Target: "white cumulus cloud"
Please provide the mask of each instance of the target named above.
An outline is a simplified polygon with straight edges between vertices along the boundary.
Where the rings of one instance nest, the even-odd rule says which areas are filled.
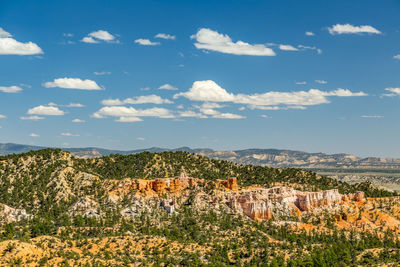
[[[73,119],[72,122],[77,123],[84,123],[87,121],[79,119],[75,118],[77,119]]]
[[[23,43],[16,40],[12,38],[0,38],[0,55],[30,55],[43,54],[43,52],[41,48],[36,44],[32,42]]]
[[[307,36],[315,36],[315,34],[314,33],[310,31],[306,31],[305,34]]]
[[[221,87],[212,80],[208,80],[204,81],[196,81],[188,91],[173,95],[175,99],[182,96],[192,101],[215,102],[230,102],[238,104],[244,104],[258,106],[275,106],[279,105],[294,106],[303,106],[324,104],[329,102],[327,97],[332,96],[342,97],[359,96],[366,96],[365,92],[353,92],[347,89],[339,89],[331,91],[323,91],[316,89],[311,89],[307,91],[285,92],[276,92],[272,91],[260,94],[254,94],[250,95],[246,94],[234,94],[230,93],[225,89]]]
[[[11,34],[7,32],[2,28],[0,26],[0,55],[32,55],[43,54],[43,52],[41,48],[36,44],[32,42],[25,42],[27,43],[20,42],[14,39]]]
[[[107,31],[103,30],[97,30],[99,31],[95,31],[88,34],[89,35],[85,37],[80,41],[87,43],[99,43],[103,41],[104,42],[117,42],[116,40],[116,36],[115,36]]]
[[[363,33],[372,34],[382,34],[381,31],[377,30],[377,29],[369,25],[353,26],[355,25],[347,24],[337,24],[330,27],[328,27],[328,30],[331,35],[340,34],[359,34]]]
[[[262,44],[251,44],[241,41],[233,42],[231,38],[227,34],[222,34],[207,28],[202,28],[194,35],[191,38],[196,40],[197,42],[194,44],[197,49],[201,49],[214,51],[229,54],[239,55],[262,56],[275,56],[275,52],[270,48]]]
[[[27,114],[30,115],[41,115],[56,116],[60,116],[65,114],[65,112],[61,110],[57,107],[53,106],[47,106],[42,105],[35,107],[28,110]]]
[[[7,32],[2,28],[0,26],[0,55],[30,55],[43,54],[43,52],[41,48],[36,44],[32,42],[25,42],[27,43],[20,42],[14,39],[11,34]]]
[[[95,81],[91,80],[88,79],[84,80],[77,78],[68,78],[64,77],[66,78],[60,78],[56,79],[52,82],[45,82],[43,86],[47,88],[52,88],[56,87],[69,89],[88,90],[100,90],[104,89],[100,87]]]
[[[400,60],[400,54],[398,54],[392,57],[395,59],[396,59]]]
[[[32,133],[28,136],[33,137],[40,137],[40,135],[33,133]]]
[[[177,97],[183,96],[189,99],[194,101],[227,102],[234,102],[235,95],[229,93],[212,80],[207,80],[203,81],[198,81],[194,82],[191,88],[186,92],[184,92],[174,95],[174,98],[179,98]]]

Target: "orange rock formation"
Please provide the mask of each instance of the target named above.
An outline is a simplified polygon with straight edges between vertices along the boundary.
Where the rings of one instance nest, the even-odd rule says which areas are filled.
[[[179,192],[189,187],[193,186],[197,184],[197,179],[188,177],[183,173],[179,177],[175,178],[161,178],[153,180],[138,180],[134,181],[131,185],[131,189],[140,191],[143,193],[153,191],[158,194],[167,193],[167,192],[172,193]]]

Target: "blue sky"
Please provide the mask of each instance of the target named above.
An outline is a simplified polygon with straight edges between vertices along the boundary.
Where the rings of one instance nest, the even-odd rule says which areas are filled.
[[[398,19],[400,5],[399,1],[59,1],[6,1],[0,2],[0,141],[62,147],[94,146],[117,149],[130,149],[158,146],[170,148],[184,146],[220,149],[277,148],[332,153],[350,153],[362,156],[400,157],[400,104],[400,23]]]

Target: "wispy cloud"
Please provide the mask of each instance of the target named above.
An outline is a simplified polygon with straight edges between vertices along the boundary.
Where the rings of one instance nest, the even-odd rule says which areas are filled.
[[[369,25],[353,26],[355,25],[347,24],[337,24],[330,27],[328,27],[328,30],[331,35],[340,34],[360,34],[364,33],[371,34],[382,34],[382,32],[373,27]]]
[[[182,111],[178,113],[179,115],[179,117],[188,118],[202,118],[204,119],[209,117],[199,112],[196,112],[192,110],[188,110],[186,111]]]
[[[115,99],[111,99],[103,100],[102,103],[103,105],[112,106],[116,106],[130,104],[146,104],[150,103],[155,104],[169,104],[174,103],[168,99],[164,99],[159,96],[153,94],[151,95],[143,96],[139,96],[132,98],[127,98],[123,100]]]
[[[384,118],[384,116],[378,115],[362,115],[361,118],[365,118],[378,119]]]
[[[0,91],[6,93],[17,93],[22,91],[22,88],[18,86],[7,86],[9,87],[4,86],[0,86]]]
[[[94,74],[99,76],[100,75],[109,75],[112,73],[108,71],[102,71],[100,72],[94,72]]]
[[[157,89],[162,90],[178,90],[178,88],[172,85],[167,83],[167,84],[162,85]]]
[[[157,33],[159,34],[155,35],[155,38],[159,38],[169,40],[175,40],[176,38],[176,36],[164,33]]]
[[[323,84],[327,84],[328,82],[324,80],[315,80],[316,83]]]
[[[77,137],[81,135],[77,134],[74,134],[67,132],[65,133],[61,133],[61,136],[73,137]]]
[[[211,116],[213,117],[211,118],[224,119],[244,119],[247,117],[238,114],[228,113],[219,113]]]
[[[322,50],[314,46],[308,46],[302,45],[298,45],[298,48],[301,50],[313,50],[317,52],[318,54],[322,54]]]
[[[102,108],[98,111],[93,114],[92,117],[97,118],[116,117],[120,118],[116,121],[123,122],[134,122],[141,121],[140,117],[147,117],[168,118],[173,118],[175,117],[171,111],[167,109],[163,108],[159,108],[155,107],[156,108],[142,109],[136,109],[132,107],[118,106],[107,106]]]
[[[19,118],[22,120],[31,120],[36,121],[41,120],[46,118],[35,115],[32,115],[34,116],[23,116]]]
[[[141,38],[134,41],[134,42],[140,45],[147,46],[156,46],[161,44],[158,42],[153,42],[148,39],[143,39]]]
[[[280,46],[279,44],[279,49],[285,51],[299,51],[299,49],[291,45],[287,45],[281,44]]]
[[[83,104],[79,103],[72,103],[65,105],[61,105],[61,106],[73,108],[81,108],[85,107]]]

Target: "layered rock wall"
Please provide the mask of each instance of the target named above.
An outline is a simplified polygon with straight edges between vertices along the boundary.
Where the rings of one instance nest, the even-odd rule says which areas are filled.
[[[304,211],[308,211],[312,209],[313,208],[317,208],[323,206],[331,206],[332,204],[339,203],[342,199],[342,195],[338,192],[337,188],[332,190],[328,190],[320,192],[306,192],[296,191],[296,194],[298,203],[296,203],[300,210]]]
[[[304,192],[296,190],[290,187],[279,186],[270,188],[255,187],[239,188],[236,178],[229,178],[225,180],[210,181],[188,177],[184,174],[175,178],[164,178],[152,180],[134,180],[126,179],[119,182],[118,191],[122,191],[126,193],[137,191],[146,196],[157,198],[161,195],[165,194],[169,197],[169,201],[162,201],[161,206],[170,213],[175,212],[175,206],[174,197],[188,188],[207,183],[213,183],[217,185],[215,193],[224,200],[222,201],[233,210],[244,214],[255,220],[261,220],[270,219],[275,216],[279,217],[284,216],[293,216],[316,209],[324,207],[330,208],[345,201],[364,201],[365,197],[363,192],[345,195],[340,194],[337,189],[328,190],[317,192]]]
[[[288,216],[289,215],[293,215],[324,207],[328,207],[329,208],[336,204],[339,204],[346,200],[359,201],[363,201],[365,197],[363,192],[358,192],[354,194],[342,195],[335,189],[318,192],[303,192],[287,187],[274,187],[272,188],[263,188],[247,189],[236,192],[230,192],[225,195],[227,205],[233,209],[246,215],[255,220],[271,219],[274,215],[275,212]]]

